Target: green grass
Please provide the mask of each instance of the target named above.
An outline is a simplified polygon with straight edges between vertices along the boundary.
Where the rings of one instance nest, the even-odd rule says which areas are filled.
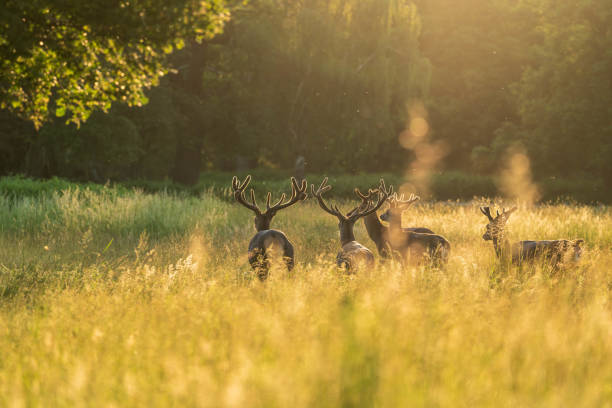
[[[251,406],[255,407],[348,406],[564,406],[601,407],[612,402],[612,212],[611,207],[555,204],[519,209],[507,223],[511,239],[585,238],[587,244],[582,264],[554,275],[544,267],[506,268],[496,262],[491,244],[481,239],[486,219],[478,210],[478,203],[422,202],[406,213],[404,224],[426,226],[446,236],[454,247],[446,270],[383,264],[350,278],[333,267],[338,245],[337,221],[310,200],[279,213],[272,225],[286,232],[296,247],[297,265],[292,275],[275,268],[265,284],[255,279],[246,260],[246,247],[254,231],[249,211],[210,189],[198,194],[163,192],[149,194],[127,188],[95,186],[48,191],[43,194],[0,194],[0,406]],[[341,180],[331,180],[330,200],[353,188]],[[263,187],[286,184],[286,180],[253,180],[261,200]],[[357,240],[374,250],[361,222],[356,227]],[[377,180],[348,179],[364,189]],[[341,198],[340,203],[345,209],[351,204]]]

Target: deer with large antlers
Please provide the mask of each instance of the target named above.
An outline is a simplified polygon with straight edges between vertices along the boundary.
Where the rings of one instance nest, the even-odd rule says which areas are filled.
[[[332,187],[327,184],[327,176],[316,191],[314,185],[311,184],[312,195],[317,198],[320,207],[325,211],[332,215],[336,216],[339,222],[340,240],[342,248],[337,255],[337,266],[346,268],[347,272],[352,273],[363,267],[371,267],[374,263],[374,257],[371,251],[363,245],[356,241],[353,230],[355,222],[360,218],[364,217],[376,212],[382,205],[393,190],[387,190],[382,179],[379,189],[375,190],[378,195],[378,201],[373,205],[370,200],[366,206],[358,206],[344,215],[335,204],[330,208],[325,202],[322,196],[325,192],[329,191]]]
[[[379,254],[384,258],[391,258],[390,248],[388,242],[385,238],[389,233],[389,227],[383,224],[381,220],[387,221],[392,220],[399,223],[401,229],[401,213],[409,207],[416,200],[412,200],[413,195],[406,201],[403,194],[399,198],[395,192],[388,197],[387,203],[390,207],[379,217],[376,212],[363,217],[364,224],[369,237],[375,242]],[[355,189],[355,193],[362,201],[362,206],[366,205],[371,196],[375,191],[370,188],[366,196],[358,190],[360,189]],[[420,233],[435,233],[431,230],[423,227],[408,227],[401,230]],[[400,217],[391,217],[391,213],[399,211]]]
[[[401,227],[401,219],[403,212],[407,210],[411,205],[421,198],[411,193],[408,199],[405,199],[405,195],[403,193],[399,197],[396,192],[389,197],[387,201],[389,207],[380,217],[380,219],[399,226],[404,231],[408,231],[412,232],[434,234],[433,230],[423,227],[409,227],[405,228]]]
[[[402,261],[420,262],[426,258],[437,264],[447,262],[450,252],[450,243],[443,237],[426,228],[401,228],[401,213],[420,198],[412,193],[409,198],[405,199],[403,193],[399,198],[395,192],[390,197],[390,208],[378,218],[371,216],[364,220],[370,238],[376,243],[379,253],[386,258],[391,258],[396,252]],[[361,207],[367,207],[372,197],[373,189],[366,195],[355,189],[355,193],[362,201]],[[384,226],[380,220],[387,221],[389,226]]]
[[[271,221],[277,212],[307,198],[307,187],[305,179],[299,186],[295,178],[291,177],[292,192],[291,197],[285,202],[286,195],[283,193],[280,198],[275,204],[271,204],[271,193],[267,192],[266,203],[266,211],[262,212],[256,203],[254,189],[250,189],[251,203],[245,199],[244,192],[252,177],[248,175],[242,184],[235,175],[232,180],[232,187],[235,200],[255,213],[254,221],[257,232],[250,242],[248,249],[248,259],[251,266],[256,272],[260,280],[266,280],[270,265],[269,256],[272,248],[280,250],[288,270],[292,269],[294,265],[294,247],[282,231],[270,229]]]
[[[532,262],[538,259],[547,262],[554,268],[559,267],[564,261],[567,255],[573,250],[572,257],[574,261],[578,261],[582,253],[581,245],[584,243],[584,239],[569,240],[563,239],[559,240],[527,241],[520,241],[511,244],[509,240],[505,237],[505,227],[510,215],[517,210],[516,206],[509,210],[503,209],[501,214],[498,209],[495,218],[491,214],[490,207],[480,207],[481,212],[486,216],[489,222],[486,226],[486,231],[481,238],[492,241],[497,257],[502,260],[508,259],[514,264],[518,265],[524,262]]]

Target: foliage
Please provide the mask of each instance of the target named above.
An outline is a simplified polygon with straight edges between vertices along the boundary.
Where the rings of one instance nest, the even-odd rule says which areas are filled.
[[[612,16],[612,0],[598,2],[584,0],[565,4],[547,1],[532,5],[538,19],[535,29],[541,40],[532,47],[533,63],[524,71],[520,81],[516,84],[517,106],[519,116],[513,136],[523,139],[536,161],[535,165],[541,174],[564,176],[583,172],[601,177],[612,183],[612,124],[611,120],[612,92],[612,29],[609,23]]]
[[[0,15],[0,79],[0,105],[31,121],[39,128],[51,113],[61,118],[68,114],[68,120],[77,124],[87,119],[94,109],[108,110],[113,101],[123,101],[130,105],[139,105],[146,101],[144,90],[158,83],[158,79],[168,71],[167,55],[175,48],[181,49],[188,41],[208,39],[220,31],[228,15],[221,0],[148,0],[144,1],[106,0],[89,1],[86,6],[75,0],[52,1],[48,0],[9,0],[4,2]]]
[[[395,148],[398,131],[403,128],[406,118],[405,105],[410,99],[423,96],[427,88],[428,66],[418,53],[418,39],[421,27],[417,11],[412,2],[371,0],[361,1],[332,1],[308,0],[303,2],[285,1],[260,1],[236,13],[222,40],[209,48],[204,77],[206,99],[215,102],[207,104],[221,121],[232,121],[223,125],[223,154],[239,154],[263,163],[289,168],[298,155],[307,156],[310,167],[317,170],[358,169],[374,169],[383,156],[392,163],[402,159]]]
[[[221,34],[200,43],[186,41],[182,49],[164,57],[164,63],[177,69],[160,80],[160,85],[147,92],[148,105],[131,108],[122,103],[114,103],[106,115],[91,115],[89,129],[72,129],[61,120],[49,121],[37,132],[24,122],[3,112],[0,118],[0,172],[45,177],[59,176],[87,180],[168,179],[195,186],[202,170],[291,169],[299,155],[306,158],[306,170],[316,173],[353,173],[422,171],[432,178],[435,197],[457,199],[474,192],[496,193],[489,179],[500,174],[510,151],[526,150],[534,180],[544,186],[544,197],[553,199],[571,185],[580,201],[607,200],[603,191],[612,185],[610,106],[611,37],[608,23],[612,2],[584,0],[559,6],[552,1],[472,0],[457,2],[446,0],[388,0],[280,1],[265,0],[247,3],[231,2],[232,17]],[[421,156],[398,145],[398,137],[407,125],[407,107],[414,102],[423,103],[429,131]],[[457,179],[456,170],[474,175]],[[17,7],[12,2],[4,15]],[[584,186],[571,180],[587,180]],[[137,3],[136,8],[154,3]],[[426,169],[415,168],[424,162]]]
[[[264,193],[270,191],[276,196],[290,193],[289,177],[291,173],[272,170],[257,170],[245,172],[209,172],[201,175],[199,181],[193,185],[188,186],[168,180],[154,181],[145,179],[99,184],[88,182],[74,182],[55,177],[48,180],[35,180],[18,176],[0,178],[0,196],[13,197],[47,198],[66,190],[87,190],[100,193],[111,185],[119,196],[137,192],[149,194],[162,193],[180,197],[210,195],[226,201],[232,201],[233,197],[230,187],[230,180],[235,175],[242,179],[248,174],[254,176],[250,186],[254,188],[260,200],[264,201]],[[497,189],[500,184],[496,178],[457,172],[445,172],[433,176],[430,188],[432,194],[422,200],[447,200],[451,202],[469,202],[480,197],[491,197],[504,195]],[[550,178],[537,185],[542,196],[541,201],[547,203],[582,203],[591,204],[612,202],[612,196],[601,181],[589,179],[564,179]],[[358,187],[363,190],[378,185],[380,178],[384,178],[387,184],[401,189],[406,179],[396,174],[388,173],[371,173],[354,175],[344,174],[316,174],[310,173],[306,175],[307,181],[317,184],[325,177],[329,177],[334,196],[344,199],[355,199],[354,188]]]
[[[532,17],[521,8],[515,9],[510,6],[517,2],[502,0],[487,1],[479,0],[464,0],[459,2],[450,0],[427,0],[417,2],[422,16],[424,28],[421,43],[423,54],[431,61],[432,71],[431,89],[428,104],[433,133],[437,139],[446,140],[452,147],[445,161],[452,169],[480,170],[482,156],[477,156],[475,161],[470,160],[472,149],[490,145],[494,133],[502,123],[516,116],[510,86],[520,78],[523,66],[527,63],[529,56],[526,48],[532,36],[532,30],[529,25]]]
[[[265,285],[253,278],[246,258],[246,246],[253,233],[252,215],[239,205],[222,202],[213,196],[179,197],[161,193],[152,195],[106,188],[101,192],[72,190],[45,197],[0,197],[0,405],[54,405],[317,406],[409,406],[440,405],[516,406],[604,406],[611,399],[610,376],[612,369],[610,274],[612,235],[612,213],[609,207],[553,205],[519,210],[507,224],[511,238],[586,238],[587,246],[582,263],[556,275],[541,266],[521,270],[507,269],[497,263],[491,245],[481,239],[485,220],[476,205],[418,204],[408,212],[405,223],[425,225],[446,235],[454,248],[446,271],[383,265],[348,279],[332,266],[339,246],[336,221],[310,200],[277,216],[273,224],[287,233],[297,249],[297,265],[292,275],[274,269]],[[374,247],[359,222],[355,234],[367,246]]]

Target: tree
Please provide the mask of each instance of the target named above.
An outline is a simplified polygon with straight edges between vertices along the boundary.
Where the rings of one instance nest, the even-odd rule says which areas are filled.
[[[432,62],[432,76],[430,97],[428,105],[433,133],[436,138],[446,140],[451,149],[445,161],[448,167],[469,170],[484,170],[492,170],[483,165],[482,156],[494,139],[494,132],[505,121],[515,119],[516,110],[510,86],[521,77],[522,69],[529,57],[527,49],[533,31],[531,13],[517,6],[515,0],[417,0],[424,24],[421,46],[423,53]],[[473,163],[469,157],[477,158]]]
[[[264,165],[291,167],[297,156],[305,156],[309,169],[367,170],[403,166],[405,152],[398,148],[397,137],[405,125],[407,102],[413,98],[422,98],[427,91],[429,67],[418,51],[418,39],[421,27],[417,9],[411,1],[365,0],[261,0],[236,13],[223,36],[227,40],[210,48],[205,73],[204,99],[217,101],[210,108],[220,112],[214,117],[226,120],[226,124],[216,123],[215,128],[223,134],[213,139],[225,144],[224,153],[232,153]]]
[[[194,40],[199,42],[220,32],[229,15],[224,0],[90,0],[85,3],[78,0],[5,0],[0,12],[0,108],[6,108],[39,127],[53,114],[59,117],[68,116],[68,122],[81,123],[96,109],[108,110],[113,101],[122,101],[130,105],[139,105],[147,101],[143,91],[158,83],[159,78],[169,71],[168,55],[175,49],[180,49],[188,41]]]
[[[532,62],[525,70],[515,89],[519,118],[513,123],[515,131],[510,137],[520,138],[525,142],[535,162],[535,169],[543,175],[568,176],[584,173],[602,177],[612,187],[612,166],[611,162],[612,142],[612,57],[612,0],[581,0],[569,3],[546,0],[533,5],[531,11],[537,18],[536,30],[541,38],[530,47]]]

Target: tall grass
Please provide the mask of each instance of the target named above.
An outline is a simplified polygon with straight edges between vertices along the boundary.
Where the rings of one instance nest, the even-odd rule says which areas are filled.
[[[71,188],[42,195],[5,195],[0,197],[0,406],[280,406],[573,406],[594,407],[609,406],[612,399],[612,212],[609,207],[550,205],[516,211],[507,225],[510,239],[586,238],[587,245],[582,264],[554,274],[545,267],[507,268],[496,261],[491,244],[481,239],[485,222],[476,204],[421,203],[405,215],[404,224],[426,226],[446,236],[453,246],[449,265],[443,270],[378,263],[376,268],[348,278],[332,265],[339,246],[337,222],[310,200],[277,214],[272,226],[283,230],[296,246],[297,266],[292,274],[275,268],[265,284],[254,278],[246,260],[246,246],[254,232],[252,214],[242,207],[207,191],[198,196],[167,193],[150,194],[110,187],[79,189]],[[360,222],[355,231],[359,241],[374,249]]]

